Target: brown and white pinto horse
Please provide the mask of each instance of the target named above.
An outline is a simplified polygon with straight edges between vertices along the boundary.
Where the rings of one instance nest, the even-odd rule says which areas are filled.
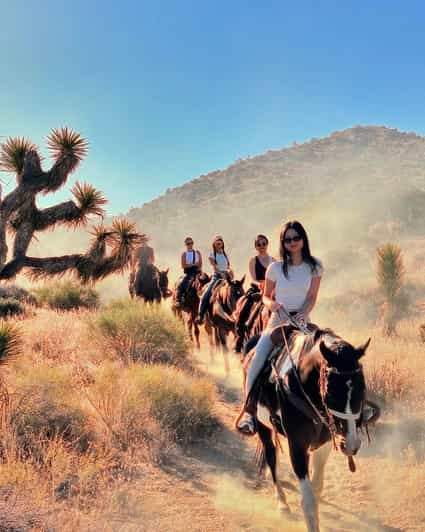
[[[230,332],[234,333],[235,328],[235,324],[233,316],[239,298],[243,296],[244,292],[243,283],[244,285],[245,275],[239,280],[233,280],[227,273],[222,280],[213,289],[210,300],[207,307],[205,323],[205,329],[207,333],[211,351],[214,346],[221,349],[223,353],[226,373],[228,373],[229,369],[227,341],[227,337]]]
[[[180,307],[176,309],[175,305],[176,289],[174,290],[173,295],[172,308],[173,312],[187,324],[188,331],[191,341],[195,340],[195,344],[198,349],[200,349],[200,342],[199,338],[200,334],[199,326],[196,321],[196,318],[198,314],[200,299],[199,295],[204,287],[210,280],[210,276],[204,272],[200,272],[190,279],[189,283]],[[188,319],[185,320],[185,315]]]
[[[365,353],[370,341],[356,348],[330,331],[317,329],[314,333],[304,334],[296,330],[290,324],[275,329],[273,341],[281,346],[288,346],[291,355],[282,356],[280,368],[272,362],[267,364],[254,386],[253,393],[258,398],[257,424],[258,436],[258,453],[260,470],[266,466],[270,468],[280,508],[289,511],[285,496],[277,478],[276,467],[277,441],[279,433],[287,438],[291,463],[300,485],[303,512],[309,532],[319,532],[318,499],[323,487],[324,469],[332,444],[348,457],[350,469],[355,470],[353,457],[358,451],[361,445],[359,430],[369,422],[375,421],[379,415],[379,410],[367,420],[365,414],[366,395],[365,381],[362,366],[359,361]],[[310,479],[309,466],[312,457],[313,475]]]

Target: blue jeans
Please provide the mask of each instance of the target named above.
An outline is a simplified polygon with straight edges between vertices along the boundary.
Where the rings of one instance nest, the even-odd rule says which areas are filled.
[[[199,307],[199,316],[201,320],[204,318],[207,308],[211,295],[212,291],[219,281],[223,278],[223,274],[220,272],[215,272],[212,279],[207,286],[206,290],[202,296]]]

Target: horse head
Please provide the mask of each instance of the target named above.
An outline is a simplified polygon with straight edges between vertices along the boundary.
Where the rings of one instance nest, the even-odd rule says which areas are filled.
[[[364,344],[357,348],[340,338],[334,338],[329,343],[326,336],[319,341],[320,352],[323,358],[320,367],[321,378],[320,383],[322,400],[329,417],[331,427],[333,420],[336,439],[339,448],[346,456],[354,456],[360,448],[361,442],[358,432],[362,422],[362,411],[366,394],[365,380],[362,366],[359,361],[366,351],[370,343],[370,339]]]
[[[168,287],[169,283],[168,275],[169,271],[169,267],[165,270],[159,270],[159,273],[158,284],[161,294],[162,297],[166,299],[167,298],[171,296],[172,294],[171,289],[170,291]]]
[[[225,274],[225,281],[227,290],[227,294],[226,298],[228,303],[228,305],[232,312],[236,309],[236,304],[239,299],[243,296],[245,292],[243,286],[245,279],[245,275],[239,280],[235,280],[231,278],[229,274]]]

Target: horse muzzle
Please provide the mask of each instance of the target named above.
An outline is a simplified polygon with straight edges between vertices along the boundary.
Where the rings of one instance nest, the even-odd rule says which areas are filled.
[[[361,440],[357,433],[354,436],[348,435],[344,438],[345,437],[338,439],[338,446],[342,453],[346,456],[355,456],[359,450],[361,446]]]

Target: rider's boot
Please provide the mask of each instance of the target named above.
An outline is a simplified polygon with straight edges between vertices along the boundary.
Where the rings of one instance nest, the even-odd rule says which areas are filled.
[[[251,399],[250,403],[245,406],[245,410],[238,424],[238,430],[243,434],[249,436],[255,435],[257,431],[257,417],[256,419],[257,408],[256,401],[252,400]]]

